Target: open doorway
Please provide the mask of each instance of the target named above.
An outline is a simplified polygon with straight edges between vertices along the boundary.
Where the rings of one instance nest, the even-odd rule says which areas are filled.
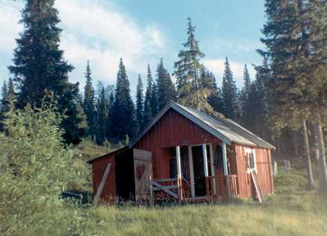
[[[127,201],[134,200],[135,198],[135,191],[134,172],[133,151],[134,150],[130,149],[128,151],[118,154],[115,157],[116,187],[117,197],[118,195],[120,201]]]
[[[192,150],[194,178],[194,187],[195,195],[196,197],[205,196],[206,194],[205,181],[204,164],[203,157],[203,153],[202,146],[191,146]]]

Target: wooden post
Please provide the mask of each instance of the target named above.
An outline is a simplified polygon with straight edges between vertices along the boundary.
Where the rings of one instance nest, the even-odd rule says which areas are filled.
[[[284,167],[285,171],[289,171],[291,169],[291,165],[289,160],[284,160],[283,163],[284,163]]]
[[[176,146],[176,156],[177,172],[177,181],[178,191],[178,195],[179,201],[182,200],[183,196],[181,195],[183,194],[182,191],[182,178],[181,161],[180,150],[180,146]]]
[[[278,170],[277,169],[277,163],[278,162],[274,161],[273,170],[273,176],[277,176],[278,171],[277,173]]]
[[[230,185],[228,176],[228,172],[227,157],[227,148],[226,143],[223,142],[222,144],[223,156],[223,163],[224,175],[226,186],[227,197],[229,198],[230,196]]]
[[[226,143],[222,143],[223,157],[223,165],[224,175],[227,176],[228,174],[227,158],[227,150]]]
[[[206,144],[202,144],[202,152],[203,156],[204,170],[205,179],[206,187],[206,194],[208,197],[209,193],[209,184],[208,180],[209,182],[208,175],[209,177],[208,168],[208,162],[207,153]]]
[[[213,192],[215,196],[216,194],[216,179],[214,178],[215,176],[214,160],[213,153],[213,147],[211,143],[210,146],[210,154],[211,170],[211,175],[213,178],[212,177],[213,188]]]
[[[97,206],[99,200],[104,187],[106,181],[110,172],[110,170],[111,164],[109,163],[106,168],[103,176],[99,186],[93,203],[95,207],[96,206]]]
[[[195,193],[194,178],[194,171],[193,164],[192,147],[190,146],[188,146],[189,161],[190,175],[191,192],[191,197],[193,198],[195,197]]]
[[[313,190],[314,186],[313,173],[312,168],[310,152],[310,148],[309,143],[308,134],[306,122],[304,119],[302,122],[303,136],[304,140],[305,156],[306,154],[307,168],[308,188]]]

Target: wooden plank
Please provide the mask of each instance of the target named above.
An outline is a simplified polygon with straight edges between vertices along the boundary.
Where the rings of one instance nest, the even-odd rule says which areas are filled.
[[[195,192],[194,175],[193,159],[192,152],[192,148],[189,144],[188,148],[189,160],[190,175],[191,193],[191,197],[194,198],[195,196]]]
[[[182,180],[182,176],[181,161],[180,146],[176,146],[176,157],[177,173],[177,177],[178,193],[178,198],[181,199],[183,198]]]
[[[222,144],[223,156],[223,165],[224,175],[227,176],[228,174],[227,159],[227,150],[226,143],[223,142]]]
[[[213,147],[212,143],[209,145],[210,149],[210,159],[211,167],[210,165],[211,171],[211,176],[214,177],[215,177],[214,159],[213,155],[214,157]],[[216,188],[216,179],[214,178],[212,179],[213,191],[214,195],[218,194],[217,193]]]
[[[170,185],[168,186],[162,186],[162,188],[155,187],[154,186],[153,191],[159,191],[160,190],[161,191],[163,189],[169,190],[170,189],[178,189],[178,186],[176,185]]]
[[[177,178],[166,178],[162,179],[154,179],[155,181],[160,183],[167,182],[172,182],[177,181]]]
[[[137,149],[133,149],[134,172],[134,173],[135,187],[135,199],[137,203],[152,202],[152,187],[151,183],[152,177],[152,153],[144,150]]]
[[[163,191],[176,199],[177,199],[179,198],[177,194],[172,191],[169,191],[171,190],[165,188],[165,186],[163,186],[157,182],[155,181],[151,181],[152,185],[153,185],[158,188],[162,190]]]
[[[253,171],[251,171],[251,175],[256,191],[258,199],[260,203],[263,203],[264,199],[264,197],[262,193],[261,189],[259,185],[256,173]]]
[[[104,187],[106,181],[110,172],[111,164],[109,163],[106,168],[98,189],[93,203],[94,206],[97,206],[99,200]]]

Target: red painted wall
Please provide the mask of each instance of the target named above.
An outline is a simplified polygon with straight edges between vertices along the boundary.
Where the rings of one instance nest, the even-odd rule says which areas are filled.
[[[135,144],[134,148],[146,150],[152,152],[153,172],[153,178],[170,178],[170,171],[169,160],[171,157],[171,152],[169,148],[177,146],[201,144],[204,143],[212,143],[214,151],[221,141],[216,138],[203,129],[175,111],[171,109]],[[230,148],[234,151],[228,154],[229,163],[231,174],[238,175],[238,190],[240,198],[245,198],[253,196],[252,187],[250,176],[247,172],[246,162],[244,148],[247,147],[233,143]],[[109,155],[93,162],[93,187],[95,195],[100,183],[106,167],[108,163],[112,164],[110,173],[102,194],[101,199],[105,201],[114,202],[116,194],[115,171],[115,160],[114,155]],[[262,189],[263,193],[270,193],[274,191],[271,167],[271,155],[268,149],[255,148],[259,183]],[[215,167],[215,176],[223,177],[223,173],[219,168]],[[217,193],[220,192],[218,188]]]
[[[93,195],[95,196],[97,192],[98,187],[100,184],[106,168],[109,163],[111,164],[110,172],[106,182],[104,188],[100,197],[102,203],[103,202],[110,203],[114,203],[116,200],[116,191],[115,170],[115,160],[114,155],[108,155],[94,161],[92,164],[92,173],[93,191]]]
[[[170,170],[169,164],[170,154],[167,148],[178,146],[199,144],[206,143],[212,143],[216,145],[221,142],[217,138],[213,136],[206,131],[175,111],[171,109],[135,144],[135,148],[142,149],[152,152],[153,168],[153,174],[154,178],[166,178],[170,176],[169,168]]]
[[[271,165],[271,154],[269,149],[253,148],[255,151],[257,171],[257,175],[260,186],[264,194],[272,193],[274,191],[273,180]],[[245,198],[250,197],[254,195],[250,174],[247,173],[247,165],[246,161],[245,148],[249,148],[248,147],[236,144],[234,144],[235,155],[236,159],[236,165],[238,177],[238,186],[239,194],[241,198]]]

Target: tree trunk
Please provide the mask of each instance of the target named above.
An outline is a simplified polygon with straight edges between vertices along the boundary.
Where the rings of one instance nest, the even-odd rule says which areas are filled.
[[[294,152],[297,158],[299,156],[298,147],[297,132],[293,132],[293,138]]]
[[[280,140],[280,136],[278,136],[277,139],[277,146],[278,156],[281,156],[281,149]]]
[[[306,122],[304,119],[302,122],[303,134],[304,142],[304,146],[307,162],[307,169],[308,187],[309,189],[313,189],[314,188],[314,184],[313,177],[311,161],[310,152],[309,142],[308,138],[308,134]]]
[[[320,156],[319,161],[320,161],[321,177],[321,183],[320,185],[321,191],[327,192],[327,182],[326,163],[326,153],[324,143],[324,138],[321,123],[321,118],[319,112],[317,115],[317,126],[319,142],[319,152]]]

